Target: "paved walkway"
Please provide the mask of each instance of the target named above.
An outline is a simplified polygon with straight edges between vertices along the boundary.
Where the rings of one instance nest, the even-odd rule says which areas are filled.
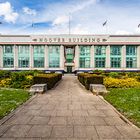
[[[15,115],[8,120],[0,126],[0,140],[41,140],[39,139],[48,140],[121,140],[136,140],[140,140],[140,131],[124,122],[112,108],[101,99],[97,96],[93,96],[90,92],[81,87],[75,76],[64,76],[62,81],[60,83],[55,89],[48,91],[48,93],[43,95],[39,95],[30,102],[24,106],[21,110],[16,112]]]

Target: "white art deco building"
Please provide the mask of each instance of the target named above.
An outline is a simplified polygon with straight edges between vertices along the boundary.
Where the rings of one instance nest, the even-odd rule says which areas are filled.
[[[48,71],[55,71],[59,70],[67,72],[94,70],[96,69],[110,71],[140,71],[140,35],[128,35],[130,36],[124,35],[0,35],[0,69],[3,70],[35,70],[35,69]]]

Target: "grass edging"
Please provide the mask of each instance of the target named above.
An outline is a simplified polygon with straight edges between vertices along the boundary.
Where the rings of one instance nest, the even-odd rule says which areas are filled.
[[[30,96],[32,97],[27,100],[27,101],[20,105],[14,110],[0,120],[0,125],[4,124],[5,122],[15,115],[15,114],[23,109],[23,107],[30,103],[33,99],[37,97],[37,95],[32,95],[34,96]]]
[[[134,124],[130,121],[128,120],[130,119],[128,119],[122,114],[111,104],[107,101],[105,100],[103,96],[98,95],[99,98],[103,101],[110,106],[111,106],[112,109],[118,114],[121,119],[133,127],[134,127],[139,130],[140,130],[140,128]]]

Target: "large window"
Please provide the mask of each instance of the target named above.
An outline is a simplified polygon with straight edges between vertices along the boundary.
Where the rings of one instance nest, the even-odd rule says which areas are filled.
[[[100,55],[105,56],[106,52],[106,46],[95,46],[95,55],[99,55],[98,56]]]
[[[3,46],[3,67],[6,68],[10,68],[14,67],[14,56],[13,47],[15,46],[9,45],[5,45],[7,46]]]
[[[136,68],[137,66],[137,46],[126,46],[126,67],[129,68]]]
[[[40,68],[44,67],[44,46],[38,46],[40,45],[36,46],[33,46],[34,52],[34,67],[36,68]]]
[[[135,46],[126,46],[126,55],[129,56],[135,56],[137,53],[137,47]]]
[[[121,47],[123,46],[112,46],[111,45],[110,50],[111,55],[117,55],[121,56]]]
[[[136,57],[127,57],[126,60],[126,67],[129,68],[136,68],[137,64],[137,60]]]
[[[49,67],[52,68],[56,68],[60,67],[60,46],[49,46]]]
[[[18,46],[18,64],[19,68],[28,68],[29,66],[29,58],[30,60],[29,53],[29,46]]]
[[[120,68],[121,66],[121,52],[122,46],[120,46],[114,45],[116,46],[111,46],[110,49],[110,55],[111,61],[110,64],[111,62],[111,67],[114,68]]]
[[[66,61],[68,63],[72,63],[74,58],[74,48],[70,47],[66,48],[65,47],[65,51]]]
[[[79,46],[80,48],[80,55],[79,60],[80,68],[90,68],[90,46]]]
[[[95,66],[97,68],[104,68],[105,66],[105,58],[95,58],[95,63],[96,61]]]
[[[121,58],[117,57],[112,57],[111,60],[111,67],[114,68],[120,68],[121,66]]]
[[[95,46],[95,67],[98,68],[104,68],[106,64],[106,46]]]

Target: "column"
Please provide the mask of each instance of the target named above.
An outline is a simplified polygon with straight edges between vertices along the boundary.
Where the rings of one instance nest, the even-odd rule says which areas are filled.
[[[16,70],[18,67],[18,46],[14,45],[14,69]]]
[[[106,68],[110,69],[111,65],[109,64],[111,64],[110,59],[110,46],[109,44],[106,48]]]
[[[49,66],[49,48],[46,44],[45,47],[45,54],[44,52],[45,56],[44,55],[45,62],[44,60],[45,64],[45,70],[48,70]]]
[[[95,67],[94,64],[95,66],[94,62],[95,64],[94,59],[94,45],[91,46],[90,55],[90,68],[92,69]]]
[[[31,45],[29,45],[30,49],[29,47],[30,56],[30,60],[29,64],[30,64],[29,68],[32,69],[33,69],[34,66],[33,65],[34,61],[33,63],[33,54],[34,56],[33,50],[33,46]]]
[[[75,50],[75,60],[74,58],[75,62],[74,60],[75,64],[75,70],[78,70],[79,66],[79,54],[80,56],[79,52],[80,54],[79,49],[79,47],[80,46],[76,45]]]
[[[124,45],[123,47],[122,45],[121,58],[121,68],[124,69],[126,68],[126,45]]]
[[[4,47],[0,46],[0,68],[3,68],[3,48]]]
[[[140,71],[140,46],[138,46],[137,49],[137,67]]]
[[[60,69],[64,70],[64,63],[65,59],[64,56],[64,46],[62,44],[60,47]]]

